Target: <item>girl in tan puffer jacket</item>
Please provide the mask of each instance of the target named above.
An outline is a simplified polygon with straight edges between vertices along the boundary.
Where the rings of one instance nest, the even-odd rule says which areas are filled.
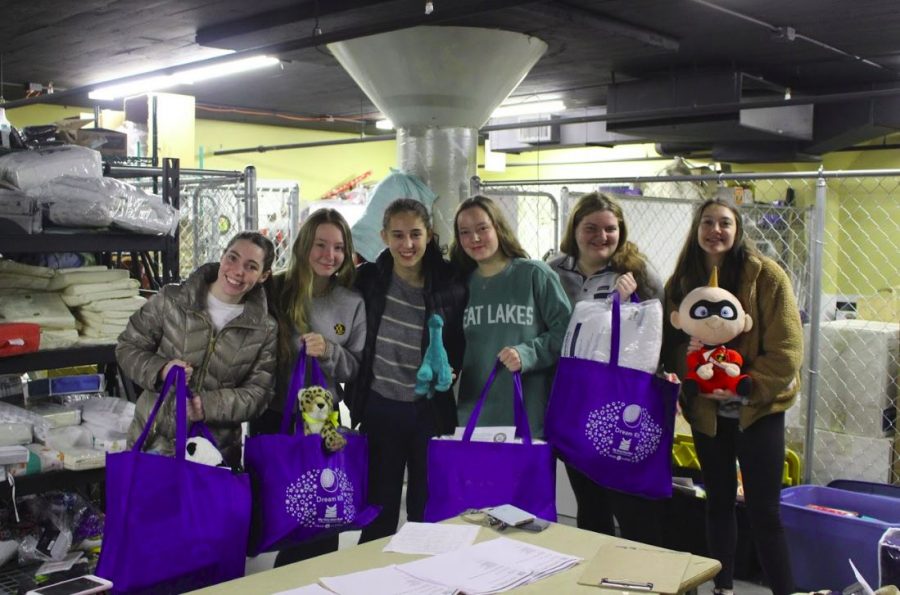
[[[119,337],[116,352],[117,362],[124,373],[144,389],[137,402],[135,417],[129,431],[129,447],[140,434],[166,375],[173,365],[183,365],[193,397],[189,403],[190,420],[204,420],[215,436],[226,462],[232,466],[240,464],[240,423],[256,418],[265,410],[272,396],[277,330],[276,322],[267,312],[266,298],[261,286],[270,275],[275,250],[270,240],[256,232],[242,232],[231,239],[218,263],[208,263],[195,270],[184,283],[166,286],[130,318],[127,328]],[[174,399],[166,399],[147,440],[148,450],[169,454],[173,453],[175,428]]]

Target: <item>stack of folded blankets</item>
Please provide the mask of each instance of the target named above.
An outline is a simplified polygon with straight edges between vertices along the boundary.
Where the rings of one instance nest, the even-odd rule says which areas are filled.
[[[58,293],[53,293],[50,287],[57,272],[49,268],[26,265],[0,258],[0,322],[22,322],[39,324],[41,328],[40,349],[62,348],[78,342],[77,322]]]
[[[129,278],[128,270],[120,269],[108,269],[102,266],[92,266],[75,269],[61,269],[53,280],[51,287],[62,289],[62,299],[75,313],[79,322],[80,343],[108,343],[115,342],[118,336],[125,328],[132,313],[141,307],[146,300],[139,296],[139,281]]]
[[[18,263],[0,258],[0,322],[29,322],[41,325],[41,349],[63,348],[78,343],[115,343],[119,334],[125,329],[129,317],[147,301],[139,295],[139,281],[130,278],[127,270],[93,266],[57,270]]]

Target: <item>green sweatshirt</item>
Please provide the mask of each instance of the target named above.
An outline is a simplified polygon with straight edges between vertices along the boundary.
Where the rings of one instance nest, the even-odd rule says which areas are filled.
[[[470,275],[468,304],[464,314],[464,327],[466,346],[459,388],[458,408],[460,425],[466,424],[501,349],[509,345],[517,350],[522,361],[522,377],[525,404],[533,437],[542,437],[545,413],[557,362],[571,313],[571,307],[557,275],[544,262],[514,258],[503,271],[491,277],[481,277],[476,270]],[[513,426],[512,375],[503,367],[498,374],[479,416],[478,426]]]

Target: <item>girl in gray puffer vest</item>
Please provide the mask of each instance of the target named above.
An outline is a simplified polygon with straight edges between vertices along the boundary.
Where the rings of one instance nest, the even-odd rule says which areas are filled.
[[[130,318],[127,328],[119,337],[116,352],[117,362],[124,373],[144,389],[137,402],[135,417],[129,430],[129,447],[140,434],[166,375],[173,365],[183,365],[193,398],[189,402],[189,420],[204,420],[214,435],[228,465],[237,466],[241,459],[241,423],[258,417],[266,408],[272,396],[277,332],[276,321],[268,314],[265,294],[261,286],[270,275],[275,250],[270,240],[256,232],[241,232],[231,239],[219,262],[202,265],[181,284],[167,285]],[[164,404],[147,440],[148,450],[169,454],[173,453],[175,429],[174,399],[169,398]]]

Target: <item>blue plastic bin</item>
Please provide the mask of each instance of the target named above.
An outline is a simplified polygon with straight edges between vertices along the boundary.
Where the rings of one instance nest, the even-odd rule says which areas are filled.
[[[900,527],[900,499],[819,486],[804,485],[783,489],[781,495],[781,513],[791,559],[796,588],[804,590],[830,589],[839,591],[856,581],[847,559],[852,558],[855,565],[873,588],[878,588],[878,540],[887,528]],[[847,517],[807,508],[808,503],[856,512],[870,518]]]

